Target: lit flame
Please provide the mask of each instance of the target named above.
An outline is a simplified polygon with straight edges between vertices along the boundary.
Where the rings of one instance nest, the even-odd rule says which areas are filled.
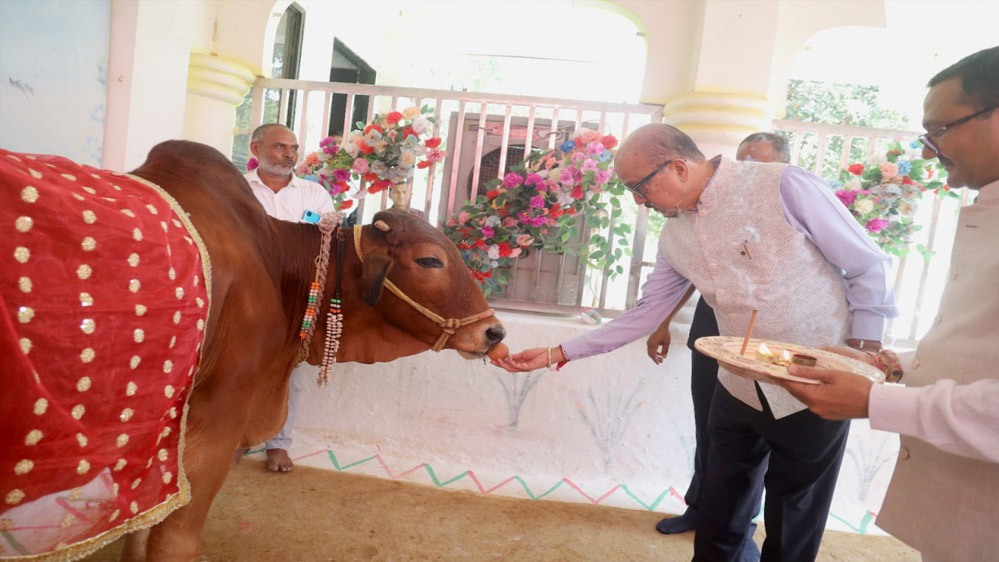
[[[773,355],[773,354],[766,345],[765,343],[761,343],[757,351],[757,353],[765,355]]]

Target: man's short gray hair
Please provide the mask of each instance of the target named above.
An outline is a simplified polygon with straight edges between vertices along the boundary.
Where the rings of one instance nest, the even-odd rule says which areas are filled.
[[[281,128],[293,133],[290,128],[282,124],[276,123],[267,123],[259,126],[252,132],[250,141],[253,142],[260,143],[263,139],[269,129],[276,127]]]
[[[772,145],[778,157],[777,162],[790,163],[790,147],[787,138],[779,134],[767,132],[758,132],[747,136],[739,145],[740,148],[762,142],[767,142]]]

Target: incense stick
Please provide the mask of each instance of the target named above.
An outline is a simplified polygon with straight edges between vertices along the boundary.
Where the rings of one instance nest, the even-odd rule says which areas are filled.
[[[740,355],[745,355],[746,350],[752,331],[758,311],[754,309],[751,315],[745,337],[741,348]]]

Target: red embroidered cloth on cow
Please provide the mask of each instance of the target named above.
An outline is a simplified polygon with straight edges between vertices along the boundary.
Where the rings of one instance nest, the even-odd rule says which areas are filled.
[[[182,465],[185,407],[197,369],[208,311],[209,271],[201,240],[175,201],[156,186],[136,178],[83,166],[59,157],[22,155],[0,150],[0,412],[0,557],[51,554],[51,558],[68,559],[86,554],[127,531],[150,526],[190,499]]]

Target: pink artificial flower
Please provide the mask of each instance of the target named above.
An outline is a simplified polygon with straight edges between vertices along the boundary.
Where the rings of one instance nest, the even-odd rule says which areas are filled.
[[[350,178],[351,172],[346,169],[335,169],[333,172],[333,177],[339,182],[347,182]]]
[[[307,166],[313,166],[319,163],[319,159],[316,153],[310,153],[306,155],[304,162]]]
[[[458,222],[463,225],[469,221],[470,215],[468,212],[461,212],[458,216]]]
[[[323,152],[329,155],[334,155],[338,153],[340,149],[340,147],[335,145],[328,145],[322,148]]]
[[[887,220],[879,218],[875,218],[867,221],[866,225],[865,225],[869,232],[874,233],[878,233],[890,223]]]
[[[250,157],[246,163],[246,170],[251,171],[257,168],[259,164],[258,160],[254,157]]]
[[[880,165],[880,170],[882,174],[885,178],[889,178],[898,175],[899,166],[895,163],[889,162],[885,162]]]
[[[512,172],[507,174],[504,178],[503,183],[504,187],[509,189],[520,185],[523,179],[519,173]]]
[[[481,228],[481,231],[484,239],[489,239],[493,237],[494,233],[495,233],[493,228],[486,226],[485,226]]]
[[[426,159],[429,162],[435,163],[443,160],[445,156],[445,152],[443,150],[432,148],[427,152]]]
[[[519,234],[516,239],[516,243],[520,246],[528,246],[533,243],[533,239],[530,235],[526,234]]]
[[[539,194],[533,197],[531,197],[529,205],[532,208],[540,208],[544,206],[545,201],[544,196]]]
[[[359,175],[363,175],[369,171],[369,161],[360,157],[359,159],[354,160],[351,170],[355,173]]]
[[[595,180],[598,185],[606,184],[610,179],[612,173],[608,170],[598,170],[595,175]]]
[[[836,197],[846,206],[849,207],[854,203],[858,193],[857,191],[843,190],[839,190],[835,192]]]
[[[598,170],[597,162],[592,158],[588,158],[582,163],[581,170],[585,172],[588,171],[594,171]],[[598,142],[593,144],[599,144]]]
[[[598,155],[602,153],[605,149],[604,145],[600,141],[595,141],[587,144],[586,149],[587,154],[592,155]]]
[[[573,185],[574,181],[572,172],[567,169],[563,169],[560,173],[558,178],[559,182],[565,185]]]
[[[519,248],[515,248],[510,251],[509,256],[510,257],[516,257],[520,255],[523,249]]]
[[[299,176],[303,176],[308,174],[311,170],[309,166],[305,162],[297,166],[295,170],[295,174]]]
[[[582,134],[582,140],[586,143],[591,143],[600,140],[601,136],[599,132],[591,129],[585,129]]]
[[[528,173],[524,182],[524,185],[529,186],[535,185],[543,182],[543,178],[539,174],[531,172],[533,173]]]

